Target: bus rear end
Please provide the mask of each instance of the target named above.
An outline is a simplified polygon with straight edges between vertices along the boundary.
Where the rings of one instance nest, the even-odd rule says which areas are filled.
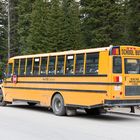
[[[110,79],[111,81],[114,85],[110,87],[110,92],[109,99],[105,100],[104,105],[107,106],[130,106],[128,107],[139,106],[140,104],[140,47],[130,46],[118,46],[116,47],[112,47],[110,50],[110,64],[111,62],[110,69],[111,69],[110,73]]]

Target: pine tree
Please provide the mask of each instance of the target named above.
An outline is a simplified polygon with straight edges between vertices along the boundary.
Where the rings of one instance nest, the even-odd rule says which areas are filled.
[[[7,56],[8,58],[7,52],[8,48],[7,47],[7,13],[6,9],[7,5],[6,1],[0,1],[0,78],[4,78],[2,77],[5,70],[6,65],[7,61]]]
[[[18,21],[17,25],[18,31],[18,36],[17,40],[19,40],[19,42],[20,50],[21,54],[25,54],[30,53],[30,50],[29,45],[27,41],[27,39],[29,35],[30,26],[31,22],[31,18],[32,6],[35,0],[23,0],[25,1],[20,0],[16,8],[17,8],[18,14]]]
[[[18,30],[17,32],[18,28],[17,24],[18,22],[18,16],[17,7],[19,0],[9,0],[10,10],[9,8],[10,12],[10,57],[15,56],[20,54],[19,43],[18,34]]]
[[[80,15],[79,11],[79,7],[78,3],[75,2],[75,0],[52,0],[50,4],[50,10],[48,18],[48,37],[49,47],[50,47],[52,51],[61,51],[66,50],[77,49],[82,48],[81,41],[81,35],[80,20],[79,15]]]
[[[127,39],[129,40],[129,44],[131,45],[135,45],[140,46],[140,1],[138,0],[131,0],[127,1],[127,7],[128,5],[127,10],[128,10],[127,15],[128,18],[127,23],[126,22],[128,28],[126,29],[128,29],[127,34],[128,32],[128,37]]]
[[[48,30],[48,34],[47,41],[48,39],[48,44],[50,51],[56,51],[65,50],[65,42],[66,44],[65,39],[66,38],[65,35],[64,15],[61,5],[61,1],[59,0],[51,0],[50,4],[50,8],[48,16],[48,20],[47,24]]]
[[[33,9],[31,15],[31,23],[30,27],[29,34],[27,42],[29,44],[30,52],[31,53],[38,53],[49,52],[50,49],[48,45],[48,38],[47,40],[48,34],[48,29],[47,25],[49,24],[47,24],[48,18],[48,13],[49,5],[48,1],[36,0],[34,4],[33,5]]]
[[[87,47],[100,47],[107,46],[111,44],[117,44],[120,42],[119,38],[122,32],[120,21],[121,13],[119,6],[116,0],[103,0],[105,1],[99,0],[93,0],[95,1],[89,0],[81,0],[81,4],[82,6],[81,10],[82,18],[82,29],[85,40],[85,43]]]
[[[81,27],[80,15],[79,4],[74,0],[63,0],[62,6],[64,14],[64,20],[65,36],[65,49],[78,49],[83,48],[82,42]]]

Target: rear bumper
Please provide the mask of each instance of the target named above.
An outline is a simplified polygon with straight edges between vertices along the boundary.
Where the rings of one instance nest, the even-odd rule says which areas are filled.
[[[96,108],[109,107],[122,106],[120,107],[127,106],[140,106],[140,100],[105,100],[103,104],[99,104],[88,106],[80,105],[70,104],[66,104],[67,107],[83,109],[91,109]]]
[[[105,100],[103,107],[104,106],[108,107],[119,106],[136,106],[140,105],[140,100]]]

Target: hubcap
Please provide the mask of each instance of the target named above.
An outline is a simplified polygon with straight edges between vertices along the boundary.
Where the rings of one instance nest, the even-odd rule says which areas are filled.
[[[60,100],[56,99],[55,104],[55,109],[56,111],[60,111],[62,105]]]

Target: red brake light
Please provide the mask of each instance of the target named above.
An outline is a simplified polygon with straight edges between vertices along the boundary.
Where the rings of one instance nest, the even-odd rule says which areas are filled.
[[[112,53],[112,55],[119,55],[120,54],[119,51],[120,53],[119,49],[120,48],[113,48]]]
[[[120,76],[114,76],[113,80],[114,78],[114,82],[122,82],[122,77]]]

